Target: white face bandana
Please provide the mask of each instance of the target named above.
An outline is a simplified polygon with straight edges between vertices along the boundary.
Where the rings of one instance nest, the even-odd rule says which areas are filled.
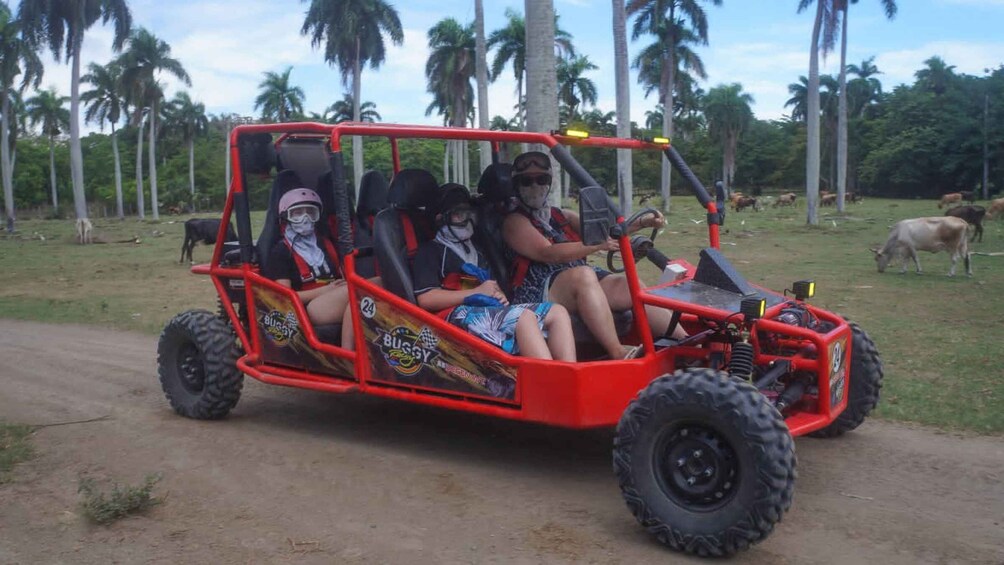
[[[520,186],[519,189],[520,200],[526,207],[532,210],[539,210],[547,207],[547,200],[551,187],[548,185],[545,186],[534,184],[530,186]]]
[[[477,251],[474,246],[470,241],[473,236],[474,227],[472,222],[468,222],[463,226],[454,226],[444,225],[438,231],[435,239],[440,243],[454,252],[466,263],[470,263],[474,265],[479,265],[479,256]]]

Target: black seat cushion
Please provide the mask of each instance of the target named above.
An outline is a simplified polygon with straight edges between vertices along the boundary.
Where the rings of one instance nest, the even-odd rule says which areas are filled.
[[[298,174],[294,171],[288,169],[279,172],[273,181],[269,199],[269,204],[266,214],[264,225],[257,241],[257,246],[259,265],[263,272],[268,259],[269,252],[281,236],[279,225],[278,205],[281,198],[287,191],[303,187],[302,182]]]
[[[317,337],[321,342],[337,346],[340,345],[341,337],[342,323],[333,323],[331,324],[315,325],[314,330]]]
[[[357,249],[373,247],[373,231],[376,215],[387,206],[388,184],[385,177],[378,171],[372,170],[365,173],[361,180],[359,197],[355,215],[354,244]],[[370,278],[378,274],[375,254],[358,256],[355,264],[356,272],[366,278]]]
[[[403,169],[394,176],[388,190],[388,202],[390,206],[377,214],[374,223],[374,249],[384,288],[412,303],[416,303],[411,275],[408,242],[405,232],[405,221],[414,229],[416,246],[434,237],[434,206],[439,194],[439,185],[431,173],[422,169]]]

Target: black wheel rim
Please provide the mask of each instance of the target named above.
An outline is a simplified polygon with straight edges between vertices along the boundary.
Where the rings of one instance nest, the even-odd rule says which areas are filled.
[[[670,425],[663,429],[655,443],[653,466],[659,485],[666,496],[678,504],[696,511],[713,511],[728,503],[737,491],[739,476],[739,464],[735,451],[723,435],[707,425],[687,422]]]
[[[180,381],[185,390],[191,393],[196,394],[203,391],[205,384],[205,370],[203,357],[201,351],[192,343],[185,343],[179,349],[177,359],[177,372]]]

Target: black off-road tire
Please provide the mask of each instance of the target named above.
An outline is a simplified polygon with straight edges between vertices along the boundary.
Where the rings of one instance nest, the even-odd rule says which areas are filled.
[[[243,375],[237,368],[238,350],[232,330],[227,323],[211,312],[194,309],[177,315],[167,324],[160,337],[158,348],[158,373],[163,390],[172,407],[178,414],[195,419],[219,419],[225,417],[239,400],[243,384]]]
[[[884,375],[882,362],[875,344],[861,327],[852,322],[851,363],[848,382],[848,405],[838,418],[826,427],[811,433],[810,437],[829,438],[840,436],[858,427],[878,404]]]
[[[728,376],[725,372],[702,368],[680,370],[654,380],[633,400],[618,423],[612,460],[623,496],[636,519],[662,543],[678,551],[701,556],[729,556],[766,538],[791,506],[796,475],[795,445],[781,415],[751,384]]]

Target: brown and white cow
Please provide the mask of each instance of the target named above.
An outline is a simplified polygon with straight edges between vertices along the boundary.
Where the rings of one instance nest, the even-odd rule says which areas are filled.
[[[961,204],[963,197],[962,193],[956,192],[954,193],[949,193],[942,196],[938,206],[939,209],[954,204]]]
[[[783,206],[794,206],[796,198],[796,193],[791,192],[779,195],[775,203],[774,202],[774,207]]]
[[[992,219],[996,218],[1000,214],[1004,213],[1004,198],[1000,198],[992,200],[987,212],[987,218]]]
[[[964,258],[967,275],[972,276],[971,262],[968,250],[968,222],[959,218],[947,216],[943,217],[927,217],[901,220],[893,227],[885,244],[881,250],[872,249],[880,274],[890,263],[898,260],[902,261],[901,273],[905,273],[909,259],[913,259],[918,274],[922,272],[917,251],[927,251],[933,253],[943,250],[950,253],[952,261],[949,276],[954,276],[957,262],[960,257]]]

